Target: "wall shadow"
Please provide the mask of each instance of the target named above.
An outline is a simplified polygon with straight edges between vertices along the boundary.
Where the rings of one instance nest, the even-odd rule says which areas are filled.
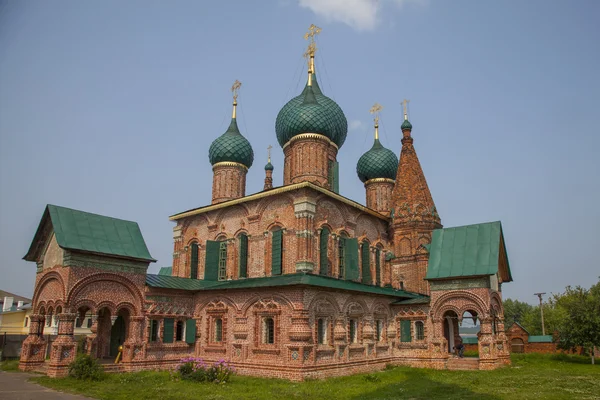
[[[472,391],[467,388],[453,384],[435,381],[430,379],[424,371],[419,369],[412,369],[404,372],[406,379],[377,389],[370,392],[366,392],[352,398],[353,400],[372,399],[415,399],[471,399],[498,400],[502,397]]]

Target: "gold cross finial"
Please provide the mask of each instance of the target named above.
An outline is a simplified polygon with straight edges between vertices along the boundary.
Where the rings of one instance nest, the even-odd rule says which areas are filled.
[[[404,99],[401,103],[403,106],[404,116],[406,121],[408,118],[408,111],[407,106],[408,108],[408,102],[409,104],[410,100]]]
[[[233,94],[234,103],[238,102],[237,101],[238,93],[240,88],[242,84],[237,78],[231,88],[231,90]]]
[[[309,73],[314,73],[314,58],[317,48],[316,49],[315,36],[321,33],[321,29],[313,24],[309,28],[307,33],[304,35],[304,39],[309,41],[309,44],[304,56],[308,60]]]
[[[374,117],[375,125],[378,125],[379,117],[379,112],[384,108],[379,103],[375,103],[371,108],[369,111],[371,114],[375,114],[375,119]]]
[[[375,139],[378,139],[378,130],[379,112],[384,108],[379,103],[375,103],[371,108],[369,111],[371,114],[375,114],[374,123],[375,121]]]
[[[268,161],[270,164],[271,160],[271,151],[272,147],[270,144],[267,148],[268,152]]]

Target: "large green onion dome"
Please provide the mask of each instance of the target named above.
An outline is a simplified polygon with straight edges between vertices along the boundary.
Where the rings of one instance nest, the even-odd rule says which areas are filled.
[[[331,121],[333,130],[327,137],[331,140],[340,148],[346,140],[347,132],[347,120],[342,110],[337,103],[323,94],[319,86],[316,78],[316,74],[312,73],[312,91],[318,103],[326,110],[327,118]],[[287,129],[290,123],[293,123],[293,118],[289,119],[291,114],[296,115],[295,109],[303,103],[305,95],[309,87],[307,84],[300,95],[295,97],[285,104],[278,114],[276,121],[276,133],[279,144],[283,147],[291,137],[287,133]],[[314,133],[321,133],[319,132],[311,132]]]
[[[394,152],[384,147],[380,142],[378,138],[376,138],[371,149],[369,150],[361,156],[357,164],[357,173],[359,178],[363,183],[369,180],[377,178],[386,178],[394,180],[396,177],[398,166],[398,158]]]
[[[214,140],[209,149],[209,159],[211,164],[213,165],[220,162],[234,162],[242,164],[249,168],[250,168],[253,162],[254,158],[253,150],[249,142],[240,132],[235,117],[233,117],[229,126],[229,127],[225,133]]]

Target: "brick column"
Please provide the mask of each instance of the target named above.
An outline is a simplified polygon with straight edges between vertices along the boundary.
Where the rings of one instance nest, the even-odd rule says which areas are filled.
[[[315,271],[314,240],[314,218],[316,210],[316,202],[308,198],[300,198],[294,202],[294,207],[296,219],[297,252],[298,256],[296,263],[296,272],[311,272]]]
[[[57,377],[66,376],[68,372],[68,366],[75,358],[77,350],[77,343],[73,336],[76,316],[76,313],[72,313],[67,310],[57,316],[59,321],[58,328],[58,337],[52,344],[49,366],[48,371],[48,376],[53,377]]]
[[[22,371],[29,371],[43,364],[45,360],[46,348],[46,342],[42,334],[44,321],[44,316],[39,314],[32,314],[30,317],[30,327],[28,336],[24,341],[22,347],[19,368]]]
[[[145,350],[144,337],[146,322],[146,318],[143,316],[133,316],[128,318],[129,326],[128,335],[123,345],[122,363],[126,365],[136,361],[142,361],[145,357]],[[134,370],[133,366],[126,366],[126,370]]]
[[[220,162],[213,165],[212,205],[218,203],[233,199],[239,198],[245,196],[247,167],[242,164],[233,162]]]

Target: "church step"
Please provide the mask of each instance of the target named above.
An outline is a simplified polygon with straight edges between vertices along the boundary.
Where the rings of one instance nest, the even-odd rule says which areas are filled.
[[[449,358],[446,366],[448,370],[479,370],[479,358]]]

